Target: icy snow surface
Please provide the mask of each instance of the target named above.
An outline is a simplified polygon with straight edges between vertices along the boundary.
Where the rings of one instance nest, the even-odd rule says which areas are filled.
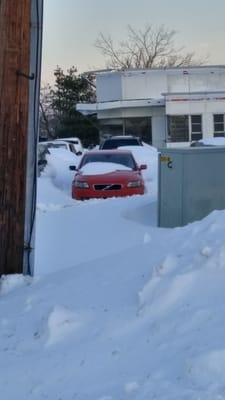
[[[148,170],[147,181],[148,191],[146,195],[127,198],[78,202],[71,199],[70,190],[73,173],[67,168],[71,161],[65,155],[53,154],[49,155],[49,166],[39,179],[38,188],[36,255],[35,278],[31,279],[20,276],[3,277],[0,282],[0,377],[1,399],[8,400],[127,400],[225,400],[225,257],[225,211],[215,211],[203,220],[182,228],[170,229],[160,229],[156,227],[156,154],[149,151],[147,158]]]
[[[213,138],[208,138],[202,139],[199,141],[207,145],[220,146],[225,146],[225,137],[211,137]]]

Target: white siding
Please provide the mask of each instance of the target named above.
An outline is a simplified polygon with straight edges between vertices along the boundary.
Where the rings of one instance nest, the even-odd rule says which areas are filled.
[[[98,102],[102,102],[122,100],[122,90],[121,77],[121,73],[114,72],[112,73],[106,73],[97,75],[96,81],[97,93],[97,100]]]
[[[147,99],[151,98],[158,99],[163,98],[163,93],[177,93],[200,92],[220,92],[225,91],[225,67],[221,66],[222,67],[207,67],[163,69],[142,70],[130,71],[124,71],[110,72],[97,74],[97,101],[102,102],[124,100]]]
[[[162,98],[162,93],[166,91],[167,84],[166,83],[166,76],[165,71],[159,70],[153,70],[151,71],[127,72],[123,74],[122,81],[123,89],[122,91],[123,95],[123,99],[127,100],[136,99]]]
[[[166,117],[164,113],[161,115],[153,116],[152,119],[152,143],[154,147],[161,148],[166,147]]]

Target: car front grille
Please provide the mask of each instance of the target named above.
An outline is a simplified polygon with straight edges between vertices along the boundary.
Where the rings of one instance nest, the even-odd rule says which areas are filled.
[[[96,191],[104,191],[117,190],[121,190],[122,186],[121,184],[97,184],[93,186]]]

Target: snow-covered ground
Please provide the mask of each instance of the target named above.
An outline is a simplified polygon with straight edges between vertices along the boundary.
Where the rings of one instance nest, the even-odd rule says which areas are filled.
[[[147,162],[149,167],[146,171],[147,195],[126,198],[78,202],[71,199],[70,188],[73,172],[67,168],[71,162],[77,165],[78,159],[70,160],[65,157],[51,155],[48,168],[38,181],[37,230],[35,278],[18,276],[4,277],[0,282],[0,378],[1,398],[5,400],[127,400],[225,400],[225,314],[224,310],[225,290],[225,211],[215,211],[203,220],[182,228],[164,229],[157,227],[157,193],[156,154],[146,150],[147,161],[140,154],[141,163]]]

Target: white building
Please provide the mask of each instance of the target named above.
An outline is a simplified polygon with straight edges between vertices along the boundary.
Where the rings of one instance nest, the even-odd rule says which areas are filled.
[[[81,112],[88,112],[97,113],[101,128],[101,136],[112,134],[133,134],[142,137],[144,141],[151,143],[157,147],[163,147],[171,145],[185,145],[194,140],[216,136],[225,136],[225,66],[200,66],[198,67],[120,71],[109,71],[97,73],[96,77],[97,97],[97,104],[78,104],[77,109]]]

